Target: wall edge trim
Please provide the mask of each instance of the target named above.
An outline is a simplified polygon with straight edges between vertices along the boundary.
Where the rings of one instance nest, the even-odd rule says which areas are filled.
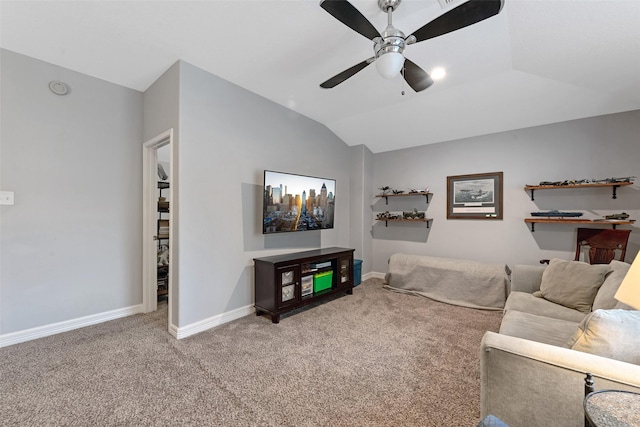
[[[144,312],[142,304],[136,305],[77,318],[14,332],[0,335],[0,348],[53,335],[85,327]]]
[[[182,339],[238,319],[246,316],[255,313],[255,308],[253,304],[252,304],[216,315],[193,323],[182,327],[176,327],[172,324],[170,328],[170,333],[178,339]]]

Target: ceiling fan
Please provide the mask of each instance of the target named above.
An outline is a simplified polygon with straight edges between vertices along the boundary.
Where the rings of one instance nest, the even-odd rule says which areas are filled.
[[[388,14],[388,25],[381,35],[370,22],[350,3],[346,0],[321,0],[320,6],[342,23],[374,42],[374,56],[367,59],[340,73],[319,85],[323,88],[332,88],[343,82],[374,62],[380,74],[385,78],[393,78],[401,72],[408,85],[416,92],[422,91],[432,85],[433,81],[429,74],[403,55],[406,46],[442,35],[471,25],[498,14],[502,9],[504,0],[470,0],[454,8],[428,23],[407,37],[392,25],[392,13],[400,4],[402,0],[378,0],[378,5],[380,9]]]

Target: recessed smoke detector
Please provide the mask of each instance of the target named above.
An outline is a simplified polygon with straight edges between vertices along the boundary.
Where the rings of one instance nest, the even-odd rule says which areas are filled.
[[[51,81],[49,84],[49,88],[54,94],[59,95],[64,95],[68,93],[68,88],[66,84],[62,82],[58,81]]]

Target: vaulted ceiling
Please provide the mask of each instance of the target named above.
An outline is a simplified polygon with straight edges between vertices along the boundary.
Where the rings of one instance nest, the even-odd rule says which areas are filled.
[[[144,92],[174,62],[180,59],[326,125],[349,145],[366,144],[374,153],[616,112],[640,109],[640,0],[505,0],[501,14],[455,32],[406,47],[405,56],[427,71],[443,66],[448,74],[425,91],[414,93],[399,77],[385,81],[372,65],[333,89],[321,89],[319,84],[343,70],[373,55],[371,41],[345,26],[321,8],[318,0],[100,1],[0,1],[0,43],[3,48]],[[465,0],[457,0],[445,10],[438,0],[404,0],[393,14],[394,26],[409,34]],[[355,0],[350,2],[381,31],[386,27],[387,15],[378,8],[377,0]]]

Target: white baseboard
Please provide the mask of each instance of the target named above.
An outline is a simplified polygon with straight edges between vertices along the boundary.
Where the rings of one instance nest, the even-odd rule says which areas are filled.
[[[21,331],[0,335],[0,348],[64,332],[120,318],[143,312],[143,305],[137,305],[78,318],[47,325],[37,327]]]
[[[120,309],[47,325],[7,334],[0,335],[0,348],[11,345],[68,331],[100,323],[143,312],[143,305],[137,305]],[[255,313],[255,308],[252,304],[208,318],[183,327],[178,327],[174,325],[169,325],[169,333],[178,339],[185,338],[198,333],[243,317]],[[384,279],[386,273],[370,272],[362,276],[362,281],[372,278],[377,278]]]
[[[374,272],[370,272],[363,275],[362,280],[366,280],[370,278],[376,278],[384,280],[385,278],[386,273]]]
[[[174,325],[170,325],[169,332],[178,339],[186,338],[190,336],[221,325],[243,317],[255,313],[255,308],[253,304],[223,313],[194,323],[183,327],[175,327]]]
[[[255,314],[255,309],[254,305],[249,305],[208,318],[183,327],[177,327],[171,324],[168,331],[176,338],[181,339],[232,321],[251,314]],[[386,273],[370,272],[362,276],[362,280],[366,280],[370,278],[377,278],[384,279]]]

